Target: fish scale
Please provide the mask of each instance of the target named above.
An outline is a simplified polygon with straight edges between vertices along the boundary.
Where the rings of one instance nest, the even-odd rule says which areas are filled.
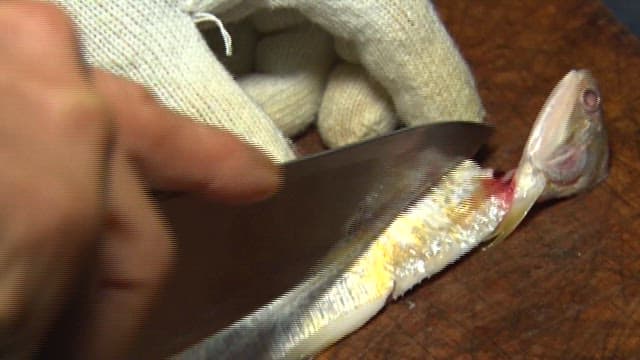
[[[318,352],[363,325],[391,299],[395,299],[425,279],[437,273],[483,242],[492,239],[499,241],[511,233],[537,200],[571,196],[591,188],[606,178],[609,155],[606,132],[602,124],[602,115],[596,82],[587,70],[573,70],[564,77],[552,92],[535,123],[517,169],[498,179],[491,169],[483,169],[471,160],[464,161],[443,177],[437,184],[399,215],[378,235],[364,252],[335,264],[280,298],[179,355],[180,359],[234,359],[241,358],[264,359],[290,359],[303,358]],[[598,96],[598,102],[584,102],[585,94]]]
[[[250,353],[252,358],[298,358],[323,348],[336,340],[327,335],[342,318],[376,302],[370,312],[376,312],[391,298],[397,298],[425,278],[438,272],[487,238],[496,227],[508,210],[509,203],[501,196],[489,193],[485,187],[485,180],[491,178],[493,171],[481,168],[471,160],[466,160],[447,175],[437,187],[395,219],[350,268],[339,276],[336,281],[311,302],[297,302],[299,312],[288,310],[296,316],[287,318],[281,311],[283,307],[291,305],[298,292],[309,292],[310,288],[327,286],[321,282],[310,281],[299,289],[279,299],[259,312],[237,323],[209,341],[209,349],[230,345],[224,340],[232,338],[239,333],[251,334],[259,323],[266,324],[265,320],[277,315],[281,319],[269,319],[274,322],[289,321],[293,326],[280,328],[281,332],[262,330],[270,336],[271,342],[262,354],[248,351],[244,342],[236,349],[228,347],[217,358],[232,358]],[[187,351],[179,357],[185,359],[202,358],[194,351]]]

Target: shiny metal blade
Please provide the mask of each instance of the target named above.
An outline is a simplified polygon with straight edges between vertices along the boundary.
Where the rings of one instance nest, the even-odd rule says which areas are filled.
[[[143,336],[137,347],[136,358],[156,358],[175,353],[212,334],[271,301],[314,273],[331,264],[325,257],[330,249],[340,246],[350,254],[361,253],[392,220],[415,199],[436,183],[452,167],[462,160],[473,156],[489,137],[492,128],[486,125],[463,122],[447,122],[404,129],[383,137],[284,164],[284,185],[272,199],[251,206],[233,207],[214,204],[192,196],[183,196],[167,200],[161,204],[172,226],[177,240],[178,256],[177,267],[159,306],[152,314]]]

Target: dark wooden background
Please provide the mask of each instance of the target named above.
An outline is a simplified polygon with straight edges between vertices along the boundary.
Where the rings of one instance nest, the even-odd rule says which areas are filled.
[[[319,359],[500,359],[504,358],[627,359],[640,356],[640,41],[619,24],[598,0],[482,0],[441,0],[435,2],[447,26],[473,70],[491,122],[498,125],[485,164],[508,170],[516,165],[531,125],[550,90],[567,71],[573,68],[589,68],[599,81],[604,100],[606,123],[610,136],[612,159],[610,175],[606,182],[591,192],[574,198],[537,207],[509,239],[486,251],[476,251],[431,280],[426,281],[402,299],[389,305],[364,327],[323,353]],[[311,132],[297,142],[306,151],[321,149],[317,135]]]

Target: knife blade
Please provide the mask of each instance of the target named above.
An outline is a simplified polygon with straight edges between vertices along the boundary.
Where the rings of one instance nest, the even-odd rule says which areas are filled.
[[[171,355],[222,329],[276,298],[314,274],[331,265],[334,259],[325,257],[332,249],[341,248],[343,254],[361,253],[392,220],[415,199],[434,185],[448,170],[464,159],[471,158],[486,141],[493,129],[488,125],[464,122],[446,122],[403,129],[382,137],[285,163],[283,167],[284,181],[278,193],[269,200],[249,206],[230,206],[211,203],[192,195],[184,195],[163,201],[161,205],[172,227],[176,241],[178,257],[177,265],[159,304],[153,312],[134,351],[135,358],[156,358]]]

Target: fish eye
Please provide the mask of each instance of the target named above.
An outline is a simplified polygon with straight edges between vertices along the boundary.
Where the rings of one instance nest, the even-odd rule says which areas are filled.
[[[584,107],[587,112],[595,112],[599,109],[601,100],[599,95],[597,91],[593,89],[586,89],[582,95],[582,102]]]

